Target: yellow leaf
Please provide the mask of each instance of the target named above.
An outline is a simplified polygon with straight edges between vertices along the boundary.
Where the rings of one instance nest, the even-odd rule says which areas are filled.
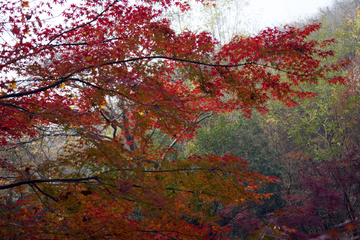
[[[91,62],[92,58],[91,56],[87,56],[86,58],[89,62],[90,60]]]
[[[11,88],[16,89],[17,87],[16,82],[11,82],[10,85]]]
[[[25,1],[23,2],[22,3],[22,7],[29,7],[29,1]]]

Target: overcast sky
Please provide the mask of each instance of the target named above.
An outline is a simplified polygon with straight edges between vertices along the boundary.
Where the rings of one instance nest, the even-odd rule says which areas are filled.
[[[253,22],[258,25],[259,28],[263,29],[267,27],[272,27],[284,23],[288,23],[316,13],[320,7],[324,7],[332,5],[333,0],[249,0],[250,4],[246,12],[252,13]]]

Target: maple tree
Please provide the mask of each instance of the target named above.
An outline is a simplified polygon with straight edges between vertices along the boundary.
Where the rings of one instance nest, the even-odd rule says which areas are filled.
[[[316,94],[293,89],[299,84],[305,82],[316,84],[319,78],[324,78],[330,83],[342,83],[345,79],[332,73],[347,63],[343,62],[324,67],[321,61],[334,53],[320,48],[330,44],[335,40],[320,42],[306,40],[309,35],[321,27],[316,23],[301,28],[267,29],[253,37],[236,37],[229,43],[219,49],[216,41],[209,33],[175,32],[171,29],[169,20],[161,16],[168,7],[178,7],[183,11],[189,10],[186,2],[165,0],[129,1],[87,0],[67,6],[56,21],[51,17],[67,2],[60,0],[38,3],[25,1],[1,2],[0,9],[2,16],[1,24],[0,95],[1,174],[0,231],[2,238],[34,238],[87,239],[91,238],[160,239],[182,238],[191,239],[219,237],[226,229],[218,226],[217,203],[227,206],[241,205],[270,196],[256,192],[264,182],[276,182],[276,178],[266,177],[248,169],[246,160],[229,154],[220,157],[215,155],[191,156],[186,159],[169,159],[168,155],[174,153],[173,147],[179,141],[193,137],[199,127],[199,123],[213,114],[239,110],[249,117],[253,109],[265,113],[267,100],[277,100],[289,106],[297,105],[293,97],[310,98]],[[155,131],[159,131],[175,139],[169,146],[158,146],[151,140]],[[29,158],[38,147],[58,141],[60,145],[35,160]],[[14,152],[21,148],[24,153]],[[26,160],[20,161],[20,154]]]

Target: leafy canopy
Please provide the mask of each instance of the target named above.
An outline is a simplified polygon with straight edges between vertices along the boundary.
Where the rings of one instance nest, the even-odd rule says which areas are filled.
[[[254,109],[266,113],[266,102],[272,98],[290,106],[296,105],[292,97],[311,98],[315,93],[294,90],[294,86],[304,82],[316,84],[320,77],[331,83],[342,83],[345,79],[330,74],[347,63],[343,62],[329,66],[322,66],[321,61],[334,53],[320,48],[334,41],[319,42],[306,40],[309,35],[321,27],[317,23],[300,28],[266,29],[256,36],[245,38],[237,37],[217,51],[217,41],[208,33],[194,33],[187,30],[177,35],[170,27],[170,20],[162,18],[162,12],[169,7],[178,7],[185,12],[188,8],[186,2],[166,0],[129,1],[85,0],[79,3],[69,4],[62,0],[44,2],[12,1],[1,2],[0,9],[2,15],[1,26],[0,81],[1,191],[0,214],[1,236],[7,238],[66,238],[70,239],[109,238],[139,239],[154,238],[209,238],[227,230],[218,226],[215,202],[225,205],[241,205],[270,196],[256,193],[262,182],[275,182],[275,178],[262,176],[247,169],[248,163],[243,159],[229,154],[221,157],[213,155],[192,156],[187,159],[168,160],[168,156],[177,142],[195,135],[200,122],[212,114],[240,110],[249,117]],[[153,145],[152,137],[155,130],[159,130],[176,140],[169,146]],[[59,18],[52,18],[59,9],[64,9]]]

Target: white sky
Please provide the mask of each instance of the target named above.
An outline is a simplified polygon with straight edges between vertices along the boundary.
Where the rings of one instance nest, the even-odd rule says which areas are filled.
[[[251,18],[253,23],[257,26],[258,29],[263,29],[267,27],[271,27],[276,26],[280,24],[289,23],[303,18],[304,17],[317,13],[319,8],[322,7],[331,6],[334,0],[249,0],[250,4],[246,11],[250,14],[252,14]]]
[[[187,28],[193,31],[208,31],[213,32],[216,30],[228,34],[222,42],[228,42],[234,35],[241,34],[255,34],[268,27],[282,26],[300,21],[319,12],[320,8],[332,6],[334,0],[216,0],[217,9],[221,12],[218,12],[219,19],[215,20],[213,10],[203,6],[203,4],[194,2],[197,0],[189,0],[191,3],[192,10],[184,15],[172,15],[173,19],[173,26],[177,31],[181,31]],[[214,29],[213,22],[217,23]],[[215,37],[221,40],[216,33]],[[179,18],[175,16],[184,16]],[[244,5],[245,2],[249,3]]]

